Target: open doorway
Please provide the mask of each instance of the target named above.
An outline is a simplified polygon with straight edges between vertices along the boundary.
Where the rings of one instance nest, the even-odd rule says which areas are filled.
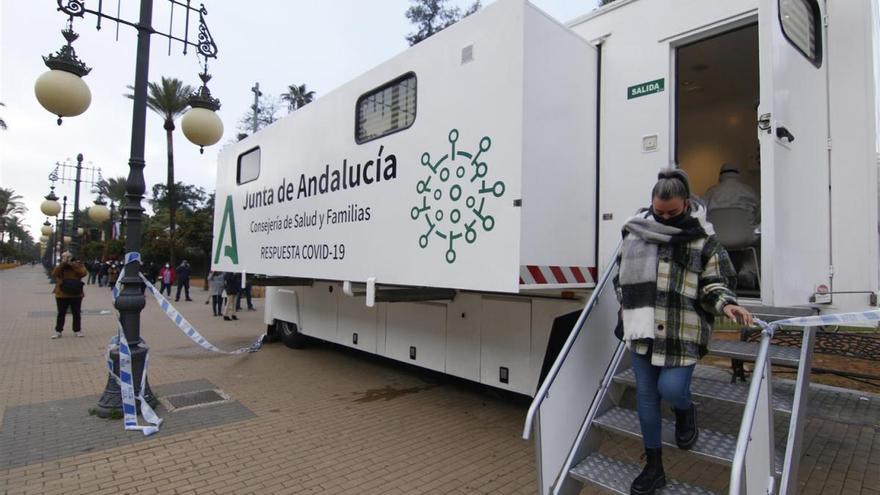
[[[756,126],[759,91],[758,26],[754,24],[676,48],[676,162],[689,174],[693,193],[707,202],[710,220],[715,226],[718,237],[730,254],[738,274],[738,295],[749,297],[760,297],[760,150]]]

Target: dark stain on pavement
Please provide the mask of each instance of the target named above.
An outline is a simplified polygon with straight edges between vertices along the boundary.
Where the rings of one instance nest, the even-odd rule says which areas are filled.
[[[360,398],[354,400],[353,402],[362,403],[366,403],[378,401],[380,400],[389,401],[402,396],[416,393],[433,388],[432,386],[403,388],[395,388],[391,386],[387,386],[379,389],[370,389],[365,391]],[[362,395],[359,393],[355,393],[352,395]]]

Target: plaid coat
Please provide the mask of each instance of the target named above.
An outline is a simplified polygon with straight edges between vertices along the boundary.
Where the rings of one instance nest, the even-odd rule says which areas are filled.
[[[662,244],[658,246],[657,288],[654,318],[654,338],[632,341],[629,346],[630,350],[642,355],[650,354],[652,365],[664,367],[692,366],[706,354],[715,316],[722,316],[725,305],[738,303],[731,288],[735,288],[736,273],[727,253],[713,234],[680,244]],[[627,290],[626,286],[621,287],[618,277],[614,277],[614,283],[619,301],[623,299],[623,290]],[[618,255],[618,264],[627,262]]]

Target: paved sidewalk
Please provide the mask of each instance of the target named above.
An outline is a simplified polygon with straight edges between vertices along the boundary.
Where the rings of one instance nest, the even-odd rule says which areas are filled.
[[[61,340],[51,340],[55,305],[40,267],[0,271],[0,494],[235,493],[430,494],[534,494],[536,485],[532,445],[519,437],[528,401],[382,359],[328,345],[293,351],[279,344],[267,345],[260,353],[230,357],[211,354],[192,345],[149,300],[142,318],[142,334],[151,347],[150,384],[160,396],[191,390],[220,389],[230,400],[193,409],[159,410],[166,422],[156,436],[145,438],[136,432],[123,432],[121,421],[100,420],[87,414],[107,381],[102,352],[116,328],[108,289],[88,286],[83,308],[91,311],[83,317],[85,338],[75,339],[67,328]],[[859,417],[841,417],[833,408],[859,398],[846,394],[836,399],[821,395],[828,404],[807,422],[801,480],[807,493],[880,495],[880,430],[875,397],[863,405]],[[225,322],[211,316],[205,292],[193,288],[193,301],[176,305],[211,342],[227,350],[247,345],[264,330],[261,311],[239,313],[240,322]],[[727,468],[685,462],[672,451],[667,465],[674,476],[718,487],[726,485]],[[638,460],[639,442],[624,440],[604,447]],[[582,493],[601,493],[589,487]]]

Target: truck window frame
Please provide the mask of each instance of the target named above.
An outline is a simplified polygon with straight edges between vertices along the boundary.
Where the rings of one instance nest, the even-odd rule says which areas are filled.
[[[782,18],[782,0],[777,0],[778,19],[782,33],[786,40],[813,65],[817,68],[822,67],[823,57],[823,49],[824,43],[823,22],[819,5],[817,0],[791,0],[804,3],[811,10],[813,21],[813,27],[816,38],[815,41],[815,57],[805,52],[801,48],[790,36],[786,29],[786,25]]]
[[[354,134],[355,142],[360,145],[409,129],[416,121],[418,114],[418,79],[415,71],[409,71],[393,79],[362,94],[356,101],[354,116]],[[360,108],[362,101],[372,96],[398,84],[412,77],[415,85],[414,90],[415,95],[412,120],[408,125],[384,132],[376,136],[365,139],[360,139],[358,133],[360,112]]]
[[[236,175],[236,181],[238,185],[246,184],[255,180],[258,179],[261,173],[261,150],[260,146],[255,146],[240,154],[239,154],[237,158]],[[257,172],[253,178],[243,181],[241,179],[241,172],[242,158],[256,151],[259,152]]]

